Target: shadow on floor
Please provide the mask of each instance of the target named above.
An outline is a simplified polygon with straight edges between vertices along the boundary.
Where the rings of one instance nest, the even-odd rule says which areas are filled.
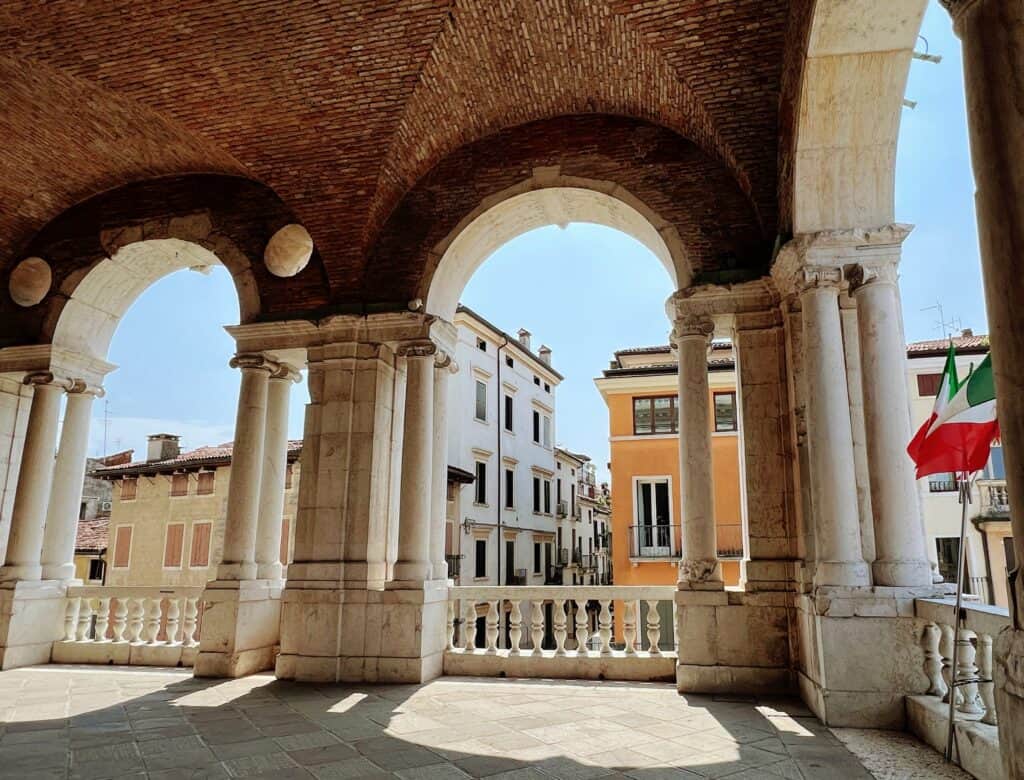
[[[316,778],[402,778],[406,780],[481,777],[503,780],[613,778],[656,780],[663,778],[870,778],[858,760],[798,702],[678,695],[671,684],[443,678],[421,686],[328,685],[282,682],[267,674],[227,681],[193,679],[188,670],[105,667],[46,666],[0,673],[0,776],[15,778],[225,778],[229,777]]]

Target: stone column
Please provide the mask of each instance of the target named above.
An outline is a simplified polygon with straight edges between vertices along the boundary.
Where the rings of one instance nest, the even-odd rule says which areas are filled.
[[[264,439],[262,473],[260,484],[256,545],[257,578],[276,581],[282,578],[283,563],[280,558],[288,443],[288,414],[291,385],[299,379],[297,373],[289,367],[283,365],[270,376],[268,385]]]
[[[25,383],[34,386],[13,511],[5,564],[0,571],[0,581],[40,580],[42,568],[40,563],[44,536],[44,526],[55,461],[55,447],[61,396],[64,386],[55,382],[53,375],[48,373],[37,373],[26,376]]]
[[[955,30],[962,42],[971,156],[977,190],[975,200],[1000,424],[1011,506],[1024,507],[1024,393],[1024,334],[1020,327],[1020,302],[1024,293],[1024,112],[1020,81],[1024,68],[1024,6],[1004,0],[942,0],[953,16]],[[1024,776],[1024,734],[1019,726],[1024,717],[1024,566],[1024,512],[1014,511],[1010,520],[1018,566],[1011,599],[1013,629],[1000,633],[995,649],[1000,741],[1007,776]]]
[[[931,586],[931,565],[924,557],[924,544],[913,463],[905,451],[912,436],[906,380],[906,347],[904,342],[896,275],[896,261],[869,266],[858,265],[848,274],[857,305],[865,426],[875,545],[875,559],[872,565],[875,585],[892,586]]]
[[[432,461],[430,554],[432,570],[431,578],[436,580],[447,579],[448,574],[445,550],[447,494],[448,396],[448,377],[457,372],[458,367],[450,354],[439,352],[434,371],[433,400],[433,438]]]
[[[75,575],[74,554],[77,528],[85,474],[92,406],[94,398],[102,394],[102,390],[88,387],[79,379],[68,392],[45,524],[42,554],[42,579],[73,580]]]
[[[430,544],[432,495],[431,465],[435,445],[433,439],[435,364],[436,346],[430,341],[401,346],[399,352],[407,357],[407,379],[402,462],[401,499],[399,521],[398,556],[394,570],[394,586],[419,584],[430,577],[431,548]]]
[[[723,589],[720,565],[717,556],[711,447],[707,354],[714,328],[712,317],[683,315],[675,318],[673,340],[678,351],[678,395],[680,466],[680,492],[682,527],[682,558],[680,564],[679,585],[697,589]]]
[[[256,578],[255,548],[258,518],[268,394],[269,376],[277,367],[258,354],[243,354],[231,359],[231,366],[240,369],[242,374],[237,413],[225,526],[225,536],[222,560],[217,570],[217,580],[251,580]]]
[[[806,411],[812,498],[815,516],[815,544],[817,557],[815,583],[819,585],[865,586],[869,584],[868,568],[862,557],[855,476],[854,454],[838,297],[843,276],[839,267],[814,266],[804,268],[799,288],[803,319],[804,366],[808,388]]]

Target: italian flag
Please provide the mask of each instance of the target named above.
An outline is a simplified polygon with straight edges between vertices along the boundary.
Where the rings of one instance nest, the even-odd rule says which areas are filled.
[[[955,350],[951,342],[932,414],[919,430],[906,449],[915,463],[917,479],[931,474],[949,472],[971,472],[983,469],[988,460],[991,443],[1000,436],[996,414],[994,383],[990,354],[986,356],[978,367],[972,370],[962,383],[958,380],[955,362]]]

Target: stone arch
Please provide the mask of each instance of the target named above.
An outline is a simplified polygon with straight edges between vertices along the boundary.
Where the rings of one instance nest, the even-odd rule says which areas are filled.
[[[928,0],[878,5],[867,12],[862,4],[833,0],[817,0],[808,18],[807,40],[800,84],[796,88],[791,177],[780,199],[789,201],[793,234],[883,225],[894,222],[895,160],[903,98],[913,49]]]
[[[514,238],[539,227],[580,222],[599,224],[626,233],[646,246],[661,261],[675,286],[688,283],[691,271],[685,249],[674,227],[659,216],[643,202],[615,183],[560,175],[557,170],[539,171],[522,182],[486,198],[471,212],[431,251],[421,293],[428,313],[450,320],[454,317],[459,297],[473,274],[496,249]]]

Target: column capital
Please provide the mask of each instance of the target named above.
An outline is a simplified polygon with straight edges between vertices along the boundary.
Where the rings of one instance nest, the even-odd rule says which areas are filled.
[[[281,363],[277,364],[277,368],[272,371],[270,377],[271,380],[282,380],[297,384],[301,379],[299,372],[289,365]]]
[[[686,339],[700,339],[706,342],[710,341],[715,331],[715,319],[709,315],[691,314],[677,317],[674,321],[674,326],[670,338],[673,345],[677,346],[680,341]]]
[[[279,370],[280,366],[276,363],[270,360],[264,355],[257,353],[239,353],[232,357],[229,363],[230,367],[242,369],[258,369],[273,373]]]
[[[81,380],[73,380],[53,373],[48,371],[38,371],[27,374],[22,381],[26,385],[35,387],[42,386],[53,386],[69,392],[72,392],[76,382],[81,382]]]
[[[439,349],[435,355],[435,368],[439,370],[446,370],[453,375],[458,372],[459,366],[452,353],[443,349]]]
[[[78,378],[71,380],[71,384],[67,389],[68,394],[87,395],[97,398],[103,398],[106,392],[102,386],[88,384],[84,379]]]
[[[894,259],[892,260],[867,264],[854,264],[847,266],[844,270],[844,274],[849,284],[849,289],[852,295],[869,285],[882,285],[886,284],[895,286],[898,280],[897,263]]]
[[[970,9],[978,4],[979,0],[938,0],[950,16],[954,24],[955,31],[959,34],[959,30],[956,29],[964,14]]]
[[[438,353],[438,347],[433,341],[427,340],[416,340],[397,344],[396,352],[399,356],[416,358],[420,357],[424,358],[433,356]]]
[[[834,290],[837,294],[841,289],[845,280],[842,268],[835,266],[811,266],[802,268],[793,281],[793,286],[799,295],[812,290],[825,289]]]

